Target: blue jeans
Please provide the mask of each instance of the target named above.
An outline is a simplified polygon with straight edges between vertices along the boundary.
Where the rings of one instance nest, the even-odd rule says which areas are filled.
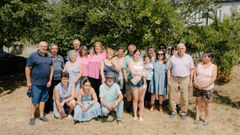
[[[122,100],[117,106],[117,108],[112,111],[116,112],[117,116],[117,120],[122,120],[123,113],[123,109],[124,103]],[[102,106],[102,112],[103,116],[108,116],[108,115],[110,112],[110,110]],[[108,104],[110,105],[117,102],[117,100],[111,103]]]

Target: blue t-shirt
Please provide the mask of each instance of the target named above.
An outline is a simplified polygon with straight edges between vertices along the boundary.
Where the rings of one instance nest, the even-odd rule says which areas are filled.
[[[58,55],[56,56],[58,57],[53,57],[52,55],[53,69],[54,69],[53,74],[53,80],[61,80],[61,76],[64,65],[64,60],[62,56]]]
[[[38,51],[33,53],[32,53],[27,60],[27,64],[25,64],[29,67],[31,67],[31,71],[30,75],[32,84],[35,85],[47,85],[47,83],[49,80],[50,72],[50,68],[52,65],[52,61],[51,57],[47,54],[46,53],[43,57]]]

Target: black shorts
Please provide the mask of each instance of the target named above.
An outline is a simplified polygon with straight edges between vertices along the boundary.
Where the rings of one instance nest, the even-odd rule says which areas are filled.
[[[193,90],[193,96],[195,97],[199,97],[203,98],[207,100],[210,100],[211,101],[213,97],[213,89],[209,90],[202,90],[195,88]]]

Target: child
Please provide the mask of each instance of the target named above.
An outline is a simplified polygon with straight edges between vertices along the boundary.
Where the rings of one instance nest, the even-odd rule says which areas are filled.
[[[151,94],[148,89],[149,87],[149,85],[153,75],[153,65],[149,56],[144,56],[144,71],[143,71],[146,76],[146,79],[144,79],[144,83],[147,90],[146,93],[144,101],[145,103],[145,107],[148,107],[150,103],[151,99]]]

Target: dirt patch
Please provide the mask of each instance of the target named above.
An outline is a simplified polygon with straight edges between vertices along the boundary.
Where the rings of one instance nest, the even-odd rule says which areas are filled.
[[[163,134],[170,135],[200,135],[204,134],[209,135],[214,135],[218,134],[223,135],[227,135],[238,134],[240,131],[240,110],[236,108],[235,103],[239,105],[240,93],[240,66],[235,66],[233,70],[234,79],[228,83],[223,85],[217,85],[214,100],[215,101],[212,105],[212,109],[210,123],[209,127],[202,126],[202,124],[196,125],[193,124],[193,117],[188,117],[187,121],[182,121],[179,116],[174,119],[169,119],[167,112],[161,113],[157,111],[151,112],[144,110],[144,122],[134,121],[131,115],[127,113],[124,113],[124,122],[121,126],[117,125],[115,121],[111,122],[105,122],[93,120],[89,122],[74,125],[72,120],[68,119],[60,120],[56,120],[51,112],[47,117],[51,120],[47,123],[43,123],[37,119],[35,126],[28,126],[30,115],[31,100],[26,95],[27,87],[25,87],[25,78],[24,74],[17,74],[0,77],[0,108],[2,108],[0,112],[0,135],[14,135],[18,134],[20,135],[57,134],[61,135],[63,134],[72,135],[76,134],[97,135],[131,135],[135,134],[144,135],[156,135]],[[195,105],[191,104],[189,107],[189,116],[195,116]]]
[[[232,72],[233,78],[230,82],[223,84],[216,85],[215,89],[216,101],[217,102],[222,103],[229,104],[239,109],[240,107],[240,65],[236,65],[238,66],[234,66]]]
[[[42,123],[37,118],[35,126],[29,126],[28,124],[30,113],[30,109],[31,103],[30,99],[26,95],[27,87],[16,88],[16,90],[10,94],[1,97],[0,104],[0,108],[5,108],[0,111],[0,127],[1,135],[11,135],[22,134],[26,135],[51,134],[65,134],[72,135],[76,134],[103,135],[134,135],[132,134],[147,135],[169,134],[178,135],[203,135],[201,134],[213,135],[217,134],[226,135],[235,134],[240,132],[240,113],[238,109],[225,105],[217,104],[213,104],[212,112],[212,116],[210,120],[211,124],[207,127],[202,126],[202,124],[198,125],[193,125],[193,119],[189,117],[186,121],[182,121],[178,116],[176,119],[170,119],[166,113],[160,113],[157,111],[152,112],[152,113],[147,110],[144,111],[144,122],[134,121],[130,114],[124,113],[124,123],[120,126],[115,123],[117,122],[103,122],[94,120],[85,123],[74,125],[72,120],[68,119],[60,120],[54,119],[52,112],[47,117],[51,120],[47,123]],[[194,111],[194,107],[192,104],[190,107]]]

